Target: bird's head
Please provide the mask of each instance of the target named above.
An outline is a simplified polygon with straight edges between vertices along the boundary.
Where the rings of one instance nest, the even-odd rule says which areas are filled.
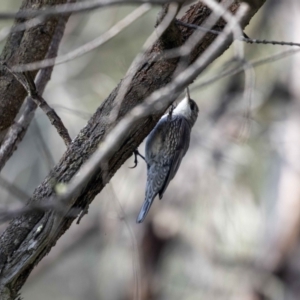
[[[173,112],[174,115],[181,115],[185,117],[187,119],[191,126],[193,126],[195,123],[197,119],[199,111],[199,109],[195,101],[191,99],[189,93],[189,92],[187,88],[187,93],[183,100],[177,105]]]

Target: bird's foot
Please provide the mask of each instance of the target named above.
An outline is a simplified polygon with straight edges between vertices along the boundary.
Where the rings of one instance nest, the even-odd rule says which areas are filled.
[[[144,156],[140,154],[138,150],[136,148],[133,152],[134,156],[134,166],[132,167],[128,167],[132,169],[136,167],[138,163],[138,156],[140,156],[146,163],[146,160]]]
[[[243,33],[243,38],[247,39],[251,39],[250,38],[245,32],[241,32]]]
[[[88,214],[88,211],[89,205],[86,205],[81,211],[78,216],[78,220],[77,220],[76,224],[79,224],[84,215]]]

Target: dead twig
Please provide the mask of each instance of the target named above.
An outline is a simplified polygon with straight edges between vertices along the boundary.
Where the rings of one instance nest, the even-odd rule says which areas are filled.
[[[60,118],[55,111],[50,107],[42,96],[38,92],[35,84],[29,72],[20,73],[16,73],[12,71],[10,67],[9,67],[4,63],[1,65],[10,72],[24,87],[28,94],[34,101],[44,112],[48,117],[51,123],[56,129],[58,133],[64,141],[67,147],[71,143],[71,139],[67,130]]]

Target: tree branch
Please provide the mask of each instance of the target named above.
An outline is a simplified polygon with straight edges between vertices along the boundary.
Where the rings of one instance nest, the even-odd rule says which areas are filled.
[[[2,170],[6,163],[12,155],[17,148],[18,144],[22,141],[33,118],[37,106],[31,98],[27,97],[25,102],[23,111],[18,119],[9,129],[7,133],[3,139],[1,145],[1,136],[0,139],[0,171]],[[58,49],[64,32],[66,23],[70,15],[66,15],[64,16],[60,16],[60,19],[57,25],[50,45],[45,59],[50,59],[57,56]],[[42,95],[47,84],[51,77],[53,67],[49,67],[41,70],[37,75],[35,80],[37,89],[39,94]],[[69,2],[71,0],[66,0]]]
[[[37,61],[23,65],[17,65],[12,67],[12,70],[16,72],[21,72],[35,70],[60,64],[73,60],[92,51],[107,42],[121,32],[125,28],[131,24],[140,17],[148,11],[152,7],[148,4],[143,4],[113,26],[107,31],[95,39],[81,46],[76,49],[69,52],[67,54],[56,57],[44,59],[40,61]]]
[[[53,16],[35,27],[24,31],[12,32],[9,36],[3,51],[0,57],[0,60],[10,66],[18,64],[23,64],[44,59],[47,53],[57,26],[59,20],[59,16]],[[17,114],[26,96],[26,92],[13,75],[2,67],[0,70],[0,132],[6,129],[12,125]],[[46,5],[52,5],[63,4],[67,2],[67,0],[44,0],[46,1],[38,0],[33,1],[27,0],[23,0],[20,11],[31,9],[40,9]],[[15,22],[15,26],[25,21],[24,18],[18,18]],[[37,73],[37,70],[30,73],[33,79]]]
[[[65,143],[66,147],[70,144],[71,140],[68,131],[64,125],[60,118],[55,111],[48,104],[45,100],[38,92],[35,84],[29,72],[19,73],[13,72],[5,63],[1,65],[10,72],[19,82],[24,88],[27,92],[29,97],[31,97],[34,102],[40,107],[47,116],[52,125],[55,127],[58,133]]]

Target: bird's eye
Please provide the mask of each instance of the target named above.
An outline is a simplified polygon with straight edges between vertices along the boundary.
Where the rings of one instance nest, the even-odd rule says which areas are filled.
[[[191,110],[194,110],[195,108],[195,102],[191,101],[190,102],[190,106]]]

